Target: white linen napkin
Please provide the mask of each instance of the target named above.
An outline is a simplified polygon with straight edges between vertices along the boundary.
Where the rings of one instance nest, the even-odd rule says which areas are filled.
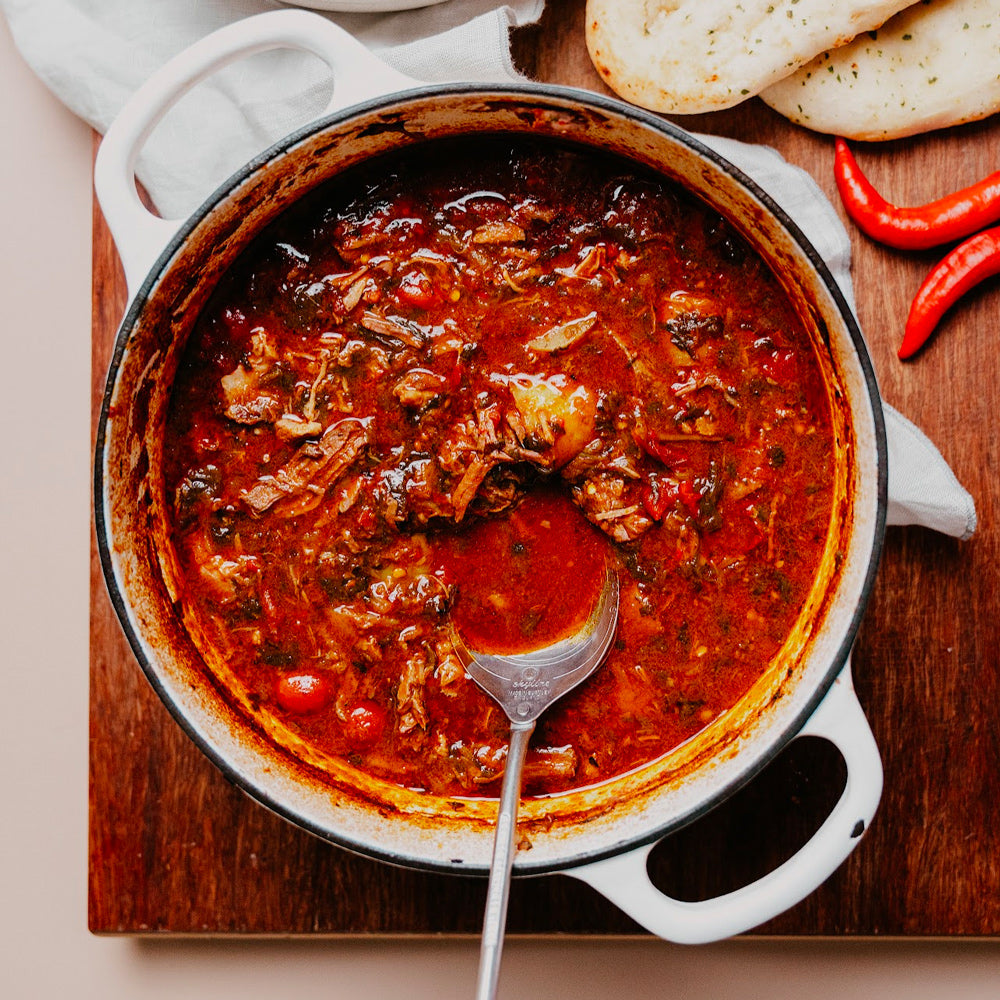
[[[15,41],[28,64],[67,106],[102,134],[133,91],[168,58],[209,32],[239,18],[287,6],[270,0],[0,0]],[[326,68],[296,53],[274,50],[218,72],[170,111],[148,143],[136,172],[161,212],[168,217],[185,217],[230,173],[263,149],[317,115],[329,98]],[[509,28],[538,21],[545,0],[514,0],[501,6],[490,0],[451,0],[430,7],[391,14],[326,14],[358,38],[394,68],[418,80],[494,82],[519,78],[509,54]],[[888,524],[915,524],[962,539],[969,538],[976,528],[975,504],[931,441],[906,418],[885,404],[888,445]],[[838,215],[813,179],[769,148],[705,135],[699,137],[754,179],[795,220],[827,264],[853,308],[854,301],[850,272],[851,244]]]

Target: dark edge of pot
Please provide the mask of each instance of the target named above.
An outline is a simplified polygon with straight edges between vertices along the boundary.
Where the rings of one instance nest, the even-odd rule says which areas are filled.
[[[654,843],[701,818],[761,773],[796,736],[823,700],[850,655],[877,573],[885,533],[887,500],[887,442],[880,393],[870,356],[855,315],[821,256],[786,212],[749,176],[694,135],[671,122],[636,107],[584,89],[528,82],[504,84],[436,84],[384,95],[308,123],[256,155],[214,190],[179,228],[158,257],[128,307],[118,331],[106,381],[96,436],[94,483],[95,528],[102,569],[110,600],[129,644],[149,683],[180,727],[230,783],[270,811],[320,839],[362,856],[404,868],[454,875],[488,875],[489,865],[476,866],[411,858],[332,834],[291,811],[241,776],[198,732],[177,708],[142,651],[142,643],[130,624],[127,604],[115,580],[104,508],[104,453],[111,400],[118,371],[131,330],[162,270],[201,219],[221,200],[267,162],[323,128],[392,102],[436,96],[484,94],[570,102],[629,118],[646,127],[663,132],[708,159],[737,180],[773,214],[810,261],[840,310],[857,354],[872,407],[878,464],[876,523],[869,564],[849,626],[823,680],[778,739],[747,768],[696,809],[667,824],[636,837],[554,863],[515,863],[515,876],[543,875],[572,869]]]

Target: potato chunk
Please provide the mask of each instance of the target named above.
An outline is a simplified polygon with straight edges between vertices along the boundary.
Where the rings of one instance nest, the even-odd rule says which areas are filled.
[[[516,407],[521,417],[532,447],[549,457],[554,468],[559,468],[577,455],[594,435],[596,398],[589,388],[564,374],[555,374],[547,377],[535,375],[519,375],[512,377],[508,384]]]

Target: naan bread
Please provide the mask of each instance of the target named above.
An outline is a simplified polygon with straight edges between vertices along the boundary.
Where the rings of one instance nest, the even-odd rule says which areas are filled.
[[[791,120],[808,128],[857,140],[880,140],[896,138],[981,119],[1000,110],[1000,0],[923,0],[890,19],[878,30],[861,34],[850,43],[831,52],[825,52],[786,79],[768,88],[760,96],[766,103]]]
[[[587,0],[586,43],[596,69],[612,89],[627,101],[661,113],[689,114],[722,109],[737,104],[786,76],[825,50],[842,44],[861,32],[877,27],[912,0],[883,0],[877,2],[854,0],[744,0],[740,3],[717,0]]]

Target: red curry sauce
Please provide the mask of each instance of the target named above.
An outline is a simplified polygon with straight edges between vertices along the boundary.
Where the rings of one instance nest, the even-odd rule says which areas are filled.
[[[609,551],[619,566],[623,597],[615,646],[599,672],[542,717],[525,770],[528,792],[557,792],[608,778],[666,753],[738,701],[781,647],[812,583],[831,517],[832,446],[827,394],[806,332],[772,273],[726,222],[678,189],[626,162],[567,147],[477,138],[474,143],[434,145],[339,178],[305,200],[259,238],[225,277],[196,324],[176,379],[165,443],[166,488],[186,607],[255,703],[320,749],[390,781],[443,794],[496,794],[504,763],[508,725],[501,709],[467,677],[450,641],[453,620],[473,644],[499,651],[543,646],[587,616]]]

